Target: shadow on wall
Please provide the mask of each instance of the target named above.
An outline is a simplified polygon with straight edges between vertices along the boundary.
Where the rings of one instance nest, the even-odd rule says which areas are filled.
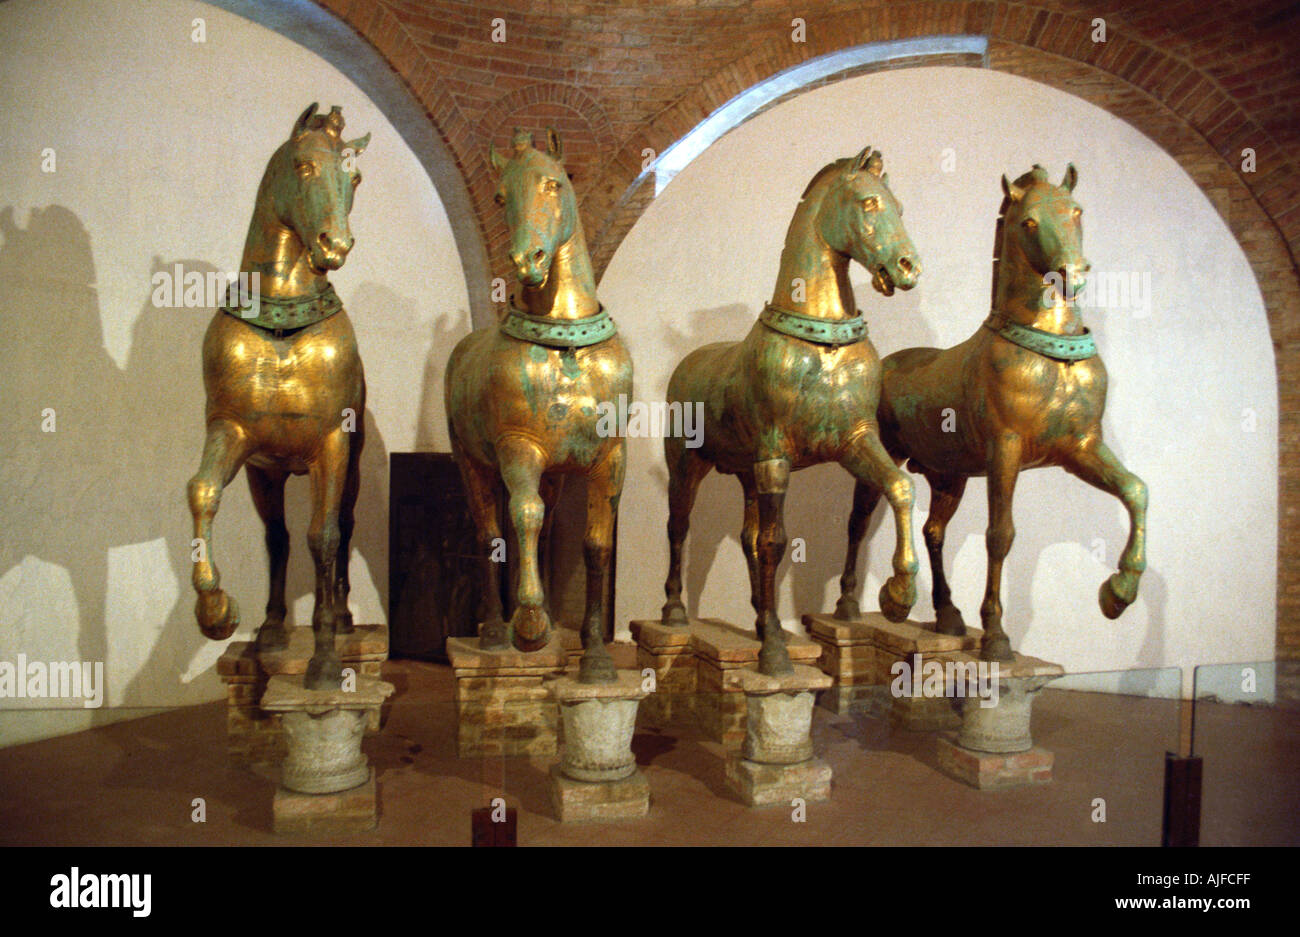
[[[185,490],[201,456],[203,436],[202,339],[214,311],[210,308],[155,308],[149,291],[134,326],[127,367],[121,370],[105,350],[89,235],[75,214],[59,205],[33,211],[25,229],[16,227],[12,205],[0,211],[0,319],[7,333],[3,354],[9,379],[5,405],[0,411],[0,433],[15,444],[0,462],[0,504],[7,519],[0,545],[0,574],[30,555],[67,569],[75,596],[80,660],[105,662],[106,678],[113,674],[119,642],[148,647],[147,656],[114,704],[125,706],[177,705],[196,657],[208,643],[194,623],[190,554],[192,530]],[[130,612],[150,597],[108,594],[109,552],[115,548],[159,541],[179,596],[159,627],[142,618],[140,627],[159,628],[154,635],[108,636],[109,603]],[[387,511],[387,452],[382,438],[368,412],[355,546],[374,572],[382,596],[386,591],[386,526],[363,520]],[[230,576],[235,554],[266,563],[262,529],[236,529],[217,516],[213,548],[225,585],[240,603],[244,626],[260,624],[264,599]],[[298,561],[290,560],[289,599],[313,592],[311,565],[304,538],[309,515],[306,479],[288,485],[286,512]],[[210,263],[155,258],[152,273],[181,264],[186,271],[218,272]],[[209,698],[218,693],[214,670],[193,680]],[[56,432],[40,433],[41,414],[49,407],[56,414]],[[161,577],[155,571],[138,580],[141,593]]]

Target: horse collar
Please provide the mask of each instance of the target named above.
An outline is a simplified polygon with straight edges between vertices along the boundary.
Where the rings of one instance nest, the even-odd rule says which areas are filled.
[[[779,333],[813,343],[837,347],[856,343],[867,337],[867,328],[861,313],[849,319],[835,320],[806,315],[776,308],[769,303],[760,315],[760,322]]]
[[[229,296],[219,309],[249,324],[279,334],[285,331],[297,329],[317,323],[335,314],[343,308],[343,303],[328,281],[323,289],[313,294],[295,297],[281,298],[262,295],[253,297],[251,305],[246,307],[230,301]]]
[[[501,332],[516,339],[553,348],[570,349],[591,346],[607,340],[617,333],[617,325],[602,305],[596,314],[578,319],[560,319],[549,316],[539,316],[526,313],[512,305],[499,327]]]
[[[1094,337],[1086,328],[1082,334],[1071,336],[1055,334],[1013,322],[995,310],[983,324],[1003,338],[1023,348],[1049,358],[1069,362],[1084,360],[1098,354]]]

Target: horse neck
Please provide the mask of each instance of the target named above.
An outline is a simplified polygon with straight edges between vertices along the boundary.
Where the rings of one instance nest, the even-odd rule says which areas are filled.
[[[817,230],[816,219],[827,190],[826,185],[816,187],[801,201],[790,223],[781,257],[780,266],[771,302],[774,307],[819,318],[834,319],[850,318],[856,314],[856,303],[848,275],[849,257],[831,248]],[[802,301],[795,299],[800,294],[793,283],[797,278],[803,281]]]
[[[1081,334],[1084,327],[1082,317],[1075,303],[1067,302],[1055,293],[1049,303],[1043,304],[1043,296],[1050,286],[1030,264],[1018,247],[1003,240],[995,265],[993,309],[1014,322],[1054,334],[1071,335]]]
[[[588,249],[580,220],[575,220],[574,234],[556,249],[545,285],[539,288],[522,286],[520,292],[523,307],[529,314],[562,319],[577,319],[597,314],[600,308],[596,293],[595,282]]]
[[[241,272],[260,274],[259,292],[265,296],[287,298],[314,294],[324,289],[328,282],[326,275],[312,267],[308,251],[292,228],[282,223],[276,215],[265,179],[259,190],[256,204],[246,238],[241,264]]]

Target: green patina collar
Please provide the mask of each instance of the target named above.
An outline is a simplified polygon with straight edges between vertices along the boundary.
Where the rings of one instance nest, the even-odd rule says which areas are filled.
[[[1001,313],[993,312],[983,324],[1003,338],[1019,346],[1049,358],[1070,362],[1084,360],[1097,354],[1096,343],[1091,333],[1085,329],[1081,335],[1069,336],[1047,332],[1007,320]]]
[[[501,332],[516,339],[550,347],[569,349],[591,346],[607,340],[616,334],[618,326],[602,306],[596,314],[578,319],[560,319],[548,316],[537,316],[526,313],[512,306],[499,326]]]
[[[839,347],[859,342],[867,336],[866,323],[860,314],[849,319],[833,320],[782,310],[768,304],[760,315],[760,322],[779,333],[814,343]]]
[[[227,302],[220,307],[222,311],[251,325],[276,332],[301,328],[321,321],[337,313],[344,307],[331,284],[327,283],[324,289],[317,293],[305,296],[286,298],[263,296],[254,296],[249,306],[245,307]]]

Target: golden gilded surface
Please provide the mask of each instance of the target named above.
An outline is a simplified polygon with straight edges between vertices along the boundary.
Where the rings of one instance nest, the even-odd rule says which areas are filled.
[[[556,347],[512,337],[495,327],[472,332],[456,346],[446,367],[445,396],[453,453],[461,472],[478,532],[488,585],[480,637],[483,648],[540,649],[550,639],[551,628],[538,566],[538,540],[557,497],[556,477],[566,474],[585,475],[588,494],[584,552],[587,570],[586,606],[581,631],[584,653],[579,676],[583,682],[611,682],[617,677],[603,639],[605,589],[613,547],[614,520],[625,474],[625,439],[599,432],[598,406],[614,406],[620,394],[632,396],[632,363],[619,335],[582,347]],[[529,315],[567,324],[591,319],[601,312],[573,189],[562,166],[558,137],[551,131],[545,154],[534,147],[530,135],[517,133],[509,155],[492,152],[492,164],[499,174],[498,203],[504,206],[519,287],[511,306]],[[510,518],[517,536],[519,571],[516,607],[508,623],[503,620],[498,578],[501,564],[490,559],[501,533],[497,501],[500,481],[505,483]]]
[[[197,546],[192,580],[197,593],[196,614],[201,632],[216,641],[230,637],[241,623],[237,603],[220,587],[220,575],[213,557],[212,526],[224,488],[244,466],[255,505],[264,523],[270,562],[270,595],[257,640],[263,650],[287,647],[285,581],[289,542],[284,520],[284,484],[290,473],[310,475],[313,511],[307,540],[317,569],[313,623],[317,645],[306,676],[309,688],[338,687],[342,668],[333,644],[336,631],[350,631],[348,564],[364,424],[365,384],[361,359],[346,311],[340,310],[305,327],[273,331],[219,309],[202,344],[207,434],[200,468],[187,487]],[[351,164],[369,140],[342,141],[343,118],[337,106],[329,115],[317,115],[314,103],[296,121],[289,140],[272,155],[260,184],[242,258],[241,272],[258,274],[262,302],[312,301],[330,294],[327,272],[342,266],[353,244],[348,218],[360,174]]]
[[[879,412],[881,435],[891,454],[925,476],[932,487],[931,511],[923,530],[932,569],[938,630],[948,634],[964,634],[964,621],[951,599],[942,564],[943,534],[962,497],[967,477],[988,476],[988,572],[981,616],[985,635],[982,656],[987,660],[1011,661],[1011,646],[1002,624],[1001,570],[1013,539],[1012,501],[1017,474],[1028,467],[1059,466],[1118,498],[1130,513],[1130,534],[1115,573],[1102,584],[1098,600],[1105,616],[1115,618],[1135,599],[1144,563],[1147,486],[1120,463],[1101,438],[1108,377],[1100,356],[1061,361],[1005,338],[1000,327],[1010,322],[1056,336],[1081,336],[1086,332],[1076,299],[1090,266],[1082,254],[1082,210],[1072,196],[1078,174],[1070,165],[1061,186],[1051,184],[1041,166],[1012,183],[1002,179],[1005,196],[999,221],[992,317],[966,341],[950,349],[912,348],[885,357]],[[842,581],[838,617],[854,616],[857,551],[879,491],[859,482],[849,523],[849,550]]]

